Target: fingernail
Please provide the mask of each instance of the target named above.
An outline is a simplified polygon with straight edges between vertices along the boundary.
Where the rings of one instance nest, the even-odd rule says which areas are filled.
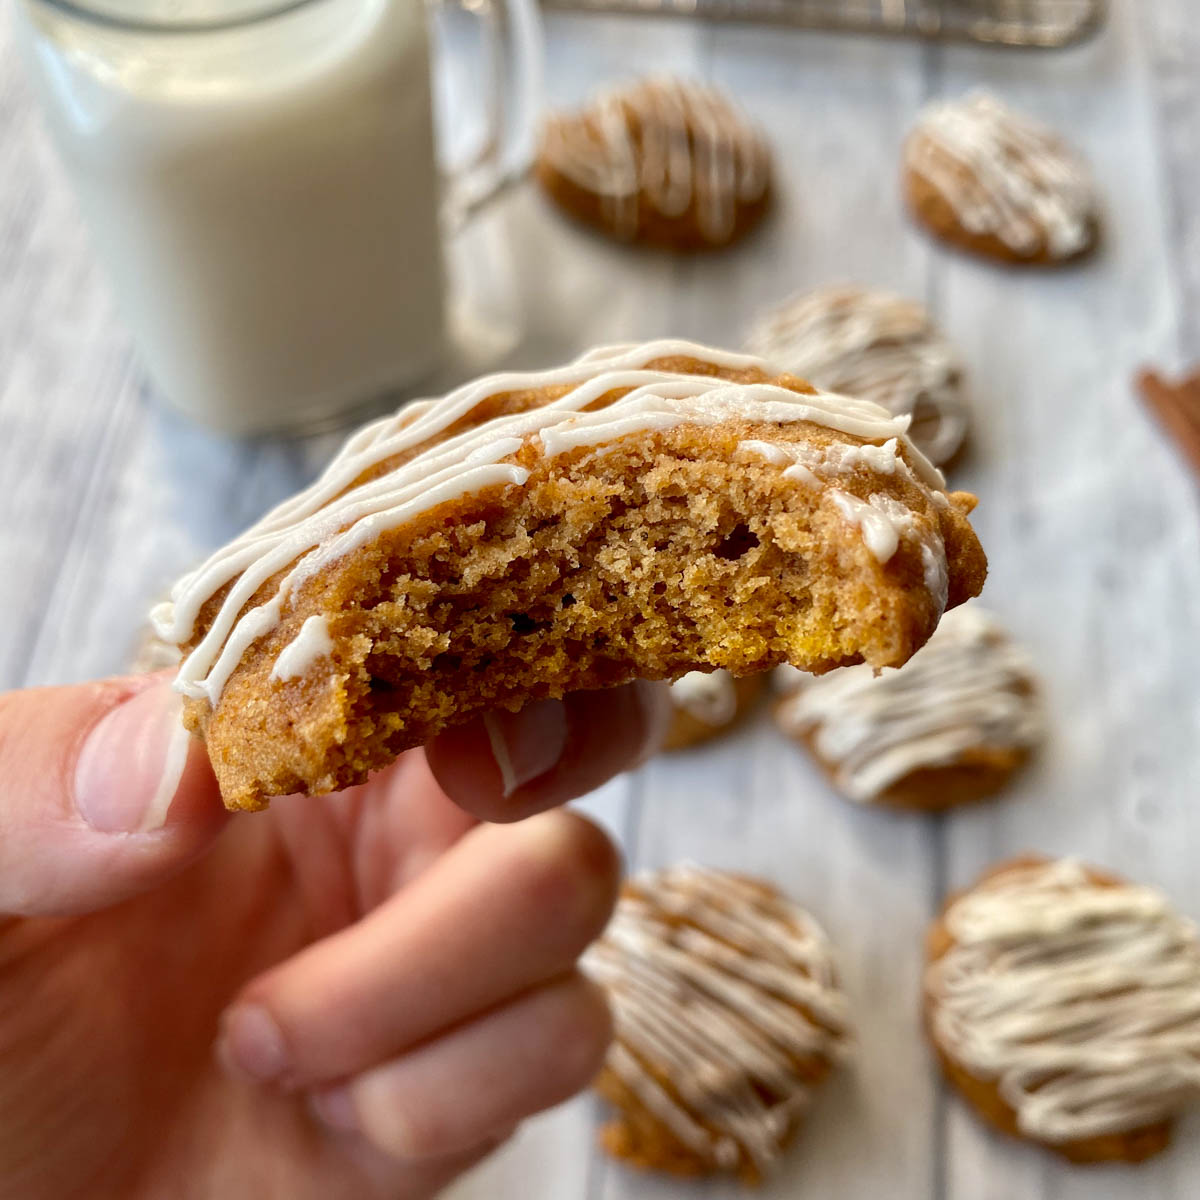
[[[289,1068],[289,1058],[285,1041],[277,1024],[265,1008],[258,1004],[247,1003],[237,1005],[227,1011],[222,1018],[216,1049],[217,1060],[233,1075],[257,1083],[280,1081]]]
[[[359,1126],[357,1110],[349,1089],[344,1086],[312,1094],[309,1099],[310,1108],[319,1121],[333,1129],[344,1132],[358,1131]]]
[[[132,833],[162,827],[187,761],[190,736],[181,721],[181,698],[164,683],[156,683],[122,702],[95,725],[83,744],[76,762],[74,792],[77,811],[92,828],[105,833]]]
[[[546,774],[558,764],[565,748],[568,734],[566,708],[560,700],[544,699],[532,702],[518,713],[499,711],[488,713],[483,718],[495,760],[501,774],[504,797],[510,796],[519,788]]]
[[[660,751],[673,719],[673,710],[668,685],[638,678],[633,684],[633,692],[642,713],[643,745],[641,753],[637,759],[638,766]]]

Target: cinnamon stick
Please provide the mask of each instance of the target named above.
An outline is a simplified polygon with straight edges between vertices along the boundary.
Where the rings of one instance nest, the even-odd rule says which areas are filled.
[[[1145,403],[1156,415],[1159,421],[1187,458],[1194,472],[1200,477],[1200,372],[1195,373],[1174,384],[1168,382],[1152,369],[1142,369],[1137,378],[1137,386]]]

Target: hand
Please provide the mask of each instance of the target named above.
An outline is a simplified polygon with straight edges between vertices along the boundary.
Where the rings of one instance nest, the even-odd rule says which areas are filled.
[[[523,1117],[562,1100],[589,1082],[611,1034],[604,1000],[575,970],[576,957],[604,926],[615,896],[618,857],[606,837],[582,816],[549,809],[594,787],[656,746],[664,718],[661,690],[645,685],[533,704],[525,712],[455,729],[356,788],[328,797],[279,799],[266,814],[227,817],[203,748],[193,741],[163,827],[139,831],[160,782],[178,709],[165,678],[156,675],[0,696],[0,1197],[4,1200],[115,1200],[415,1198],[429,1196],[503,1140]],[[479,825],[476,820],[527,817],[521,824]],[[509,795],[497,759],[507,759]]]

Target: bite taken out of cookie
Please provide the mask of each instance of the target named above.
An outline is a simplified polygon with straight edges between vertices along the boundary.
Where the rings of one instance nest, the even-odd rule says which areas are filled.
[[[498,708],[517,710],[533,699],[720,668],[745,676],[785,662],[815,672],[854,662],[899,666],[927,641],[945,611],[980,591],[987,561],[967,519],[975,497],[945,491],[942,477],[905,436],[906,421],[871,403],[823,393],[752,358],[675,340],[596,350],[560,369],[489,376],[435,400],[414,403],[354,434],[318,480],[184,577],[154,614],[159,635],[184,650],[176,685],[185,696],[185,723],[204,737],[227,806],[251,810],[290,792],[322,793],[346,787],[447,727]]]

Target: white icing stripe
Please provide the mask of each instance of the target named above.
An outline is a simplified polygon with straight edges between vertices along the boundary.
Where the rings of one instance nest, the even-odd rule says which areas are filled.
[[[890,497],[873,493],[866,502],[837,488],[831,491],[831,498],[847,520],[861,529],[864,542],[878,561],[887,562],[895,553],[899,546],[901,536],[916,527],[911,511]]]
[[[948,599],[948,578],[944,547],[939,530],[919,527],[910,510],[898,501],[882,494],[871,494],[866,501],[839,488],[830,488],[829,497],[843,517],[861,530],[864,543],[879,562],[887,562],[894,556],[903,538],[919,537],[925,583],[941,614]],[[775,444],[748,438],[737,445],[739,452],[763,459],[775,465],[790,464],[783,472],[784,477],[812,488],[843,476],[861,466],[874,473],[900,474],[912,480],[915,476],[899,454],[897,439],[890,439],[881,445],[840,445],[820,447],[799,443]]]
[[[721,92],[664,76],[607,92],[582,113],[552,117],[545,126],[540,151],[552,168],[586,190],[601,197],[606,217],[619,237],[630,238],[637,233],[639,195],[663,216],[679,218],[695,203],[697,225],[710,241],[724,241],[734,230],[739,206],[761,201],[769,184],[769,156],[763,139],[740,116]]]
[[[932,1034],[947,1055],[978,1079],[998,1082],[1001,1096],[1015,1112],[1020,1130],[1049,1144],[1129,1132],[1167,1118],[1187,1100],[1200,1097],[1200,947],[1193,924],[1174,913],[1159,892],[1130,885],[1100,886],[1072,859],[1010,869],[976,886],[950,908],[944,919],[955,944],[926,971]]]
[[[808,1106],[811,1089],[804,1075],[814,1062],[834,1063],[844,1055],[849,1034],[845,999],[837,988],[826,937],[807,914],[787,900],[736,877],[688,864],[636,880],[637,893],[622,898],[605,936],[584,955],[583,969],[609,991],[616,1022],[616,1040],[607,1065],[660,1121],[700,1158],[728,1170],[747,1160],[762,1171],[776,1159],[798,1114]]]
[[[716,671],[709,673],[694,671],[686,674],[671,684],[671,698],[675,706],[706,726],[720,728],[732,721],[737,711],[737,695],[732,677],[726,671]]]
[[[646,362],[684,356],[727,370],[770,367],[762,361],[675,340],[600,349],[565,367],[548,371],[494,375],[464,386],[441,399],[416,402],[356,433],[312,486],[281,505],[175,585],[170,599],[151,614],[160,637],[180,645],[191,639],[201,609],[222,588],[232,583],[203,637],[182,663],[175,686],[186,695],[215,703],[248,647],[278,626],[287,600],[301,584],[338,559],[439,505],[491,488],[524,485],[529,471],[507,459],[531,444],[550,457],[581,446],[595,446],[648,430],[746,420],[780,424],[807,422],[873,441],[902,440],[912,469],[933,489],[945,486],[940,474],[904,437],[908,419],[893,417],[873,403],[823,393],[801,394],[770,384],[736,384],[714,377],[647,370]],[[498,394],[559,387],[565,393],[543,406],[491,419],[448,437],[446,431]],[[355,480],[391,457],[434,441],[399,467],[352,487]],[[239,615],[263,584],[280,572],[287,572],[269,600]],[[629,389],[609,406],[588,412],[583,410],[617,389]]]
[[[972,233],[994,235],[1018,255],[1033,255],[1044,245],[1051,258],[1066,258],[1082,250],[1090,240],[1096,205],[1094,187],[1086,166],[1046,127],[1014,113],[988,94],[977,91],[960,100],[932,104],[922,113],[907,143],[905,161],[909,169],[932,184],[953,208],[963,228]]]
[[[164,826],[187,765],[191,741],[191,734],[182,722],[182,714],[178,710],[179,701],[175,699],[176,712],[168,741],[161,775],[151,802],[147,808],[139,829],[140,832],[156,831]]]
[[[793,297],[758,319],[746,341],[750,351],[828,390],[870,399],[896,414],[912,414],[915,420],[909,434],[934,463],[946,462],[960,446],[967,429],[967,408],[961,391],[962,365],[946,339],[935,329],[921,305],[886,292],[847,286],[836,286]]]
[[[306,618],[296,638],[279,654],[271,673],[272,677],[282,680],[290,680],[304,675],[316,660],[330,655],[333,650],[333,643],[329,634],[327,618],[321,613]]]
[[[817,755],[831,766],[838,788],[855,801],[871,801],[914,770],[948,764],[968,750],[982,746],[1015,749],[1032,747],[1041,737],[1041,708],[1033,690],[1033,669],[1027,657],[983,610],[969,604],[947,613],[926,645],[901,668],[875,675],[871,667],[853,666],[820,677],[792,676],[794,689],[778,706],[775,718],[787,734],[811,735]]]

